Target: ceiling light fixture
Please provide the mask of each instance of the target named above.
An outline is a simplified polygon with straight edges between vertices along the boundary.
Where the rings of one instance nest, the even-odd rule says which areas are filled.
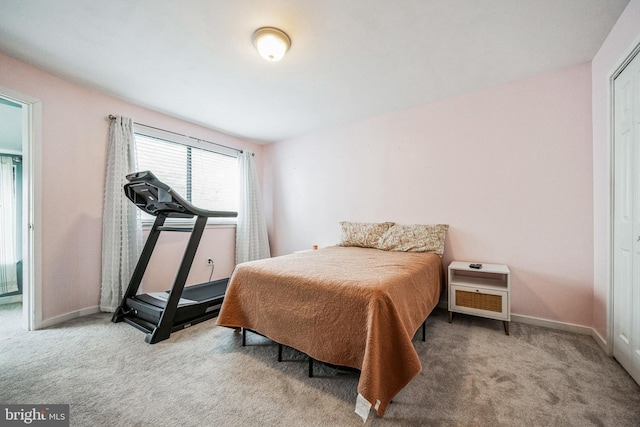
[[[252,41],[258,52],[265,60],[273,62],[280,61],[291,46],[291,41],[288,35],[279,29],[271,27],[263,27],[256,30],[253,34]]]

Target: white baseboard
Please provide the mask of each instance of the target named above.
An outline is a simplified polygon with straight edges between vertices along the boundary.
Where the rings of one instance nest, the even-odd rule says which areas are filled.
[[[592,333],[591,335],[593,339],[594,339],[607,355],[612,357],[613,356],[612,351],[609,347],[609,346],[606,340],[594,329],[592,329]]]
[[[523,315],[511,314],[511,321],[521,323],[574,333],[586,335],[590,335],[607,354],[609,354],[607,343],[593,328],[567,323],[537,318]],[[49,319],[43,320],[42,324],[42,328],[47,328],[79,317],[101,312],[99,306],[95,306],[68,313]],[[447,302],[440,300],[437,306],[442,309],[447,310],[448,306]]]
[[[612,356],[612,355],[606,341],[594,328],[561,322],[542,319],[526,316],[512,314],[512,321],[544,327],[552,329],[564,331],[591,336],[594,340],[608,356]]]
[[[606,340],[597,333],[596,330],[590,327],[550,320],[515,314],[511,313],[511,320],[513,322],[522,323],[537,326],[584,335],[590,335],[598,344],[609,356],[610,354]],[[447,301],[440,300],[437,307],[448,311],[448,305]]]
[[[537,318],[528,316],[513,314],[512,312],[511,317],[513,322],[521,323],[544,327],[552,329],[586,335],[592,335],[593,329],[589,327],[583,326],[562,322]]]
[[[101,312],[99,306],[91,307],[75,311],[61,315],[48,319],[42,321],[41,326],[42,329],[50,327],[73,319],[84,316],[93,314]]]

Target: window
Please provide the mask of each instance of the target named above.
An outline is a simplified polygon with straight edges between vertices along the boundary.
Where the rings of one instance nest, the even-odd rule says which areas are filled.
[[[203,209],[223,211],[237,211],[238,199],[237,151],[205,142],[136,124],[134,132],[136,140],[136,151],[139,171],[149,170],[159,179],[195,206]],[[209,218],[210,222],[222,223],[235,222],[235,218]],[[142,212],[143,222],[150,222],[155,218]]]

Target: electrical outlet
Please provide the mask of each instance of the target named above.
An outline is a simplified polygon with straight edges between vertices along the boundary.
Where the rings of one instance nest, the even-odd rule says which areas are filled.
[[[214,264],[214,262],[212,258],[208,258],[207,261],[207,265],[210,266]]]

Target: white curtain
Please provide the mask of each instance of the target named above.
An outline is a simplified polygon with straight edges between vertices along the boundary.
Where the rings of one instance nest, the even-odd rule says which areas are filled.
[[[0,295],[18,291],[17,279],[16,254],[16,215],[15,192],[12,157],[0,156]]]
[[[136,167],[135,142],[133,131],[133,121],[129,118],[118,116],[111,120],[109,134],[103,217],[102,248],[102,275],[100,309],[107,312],[114,312],[119,305],[135,268],[142,246],[142,230],[136,207],[124,194],[123,185],[127,182],[126,175],[135,171]]]
[[[244,150],[238,157],[238,164],[240,189],[236,236],[236,264],[270,257],[270,252],[265,218],[264,218],[253,153]]]

